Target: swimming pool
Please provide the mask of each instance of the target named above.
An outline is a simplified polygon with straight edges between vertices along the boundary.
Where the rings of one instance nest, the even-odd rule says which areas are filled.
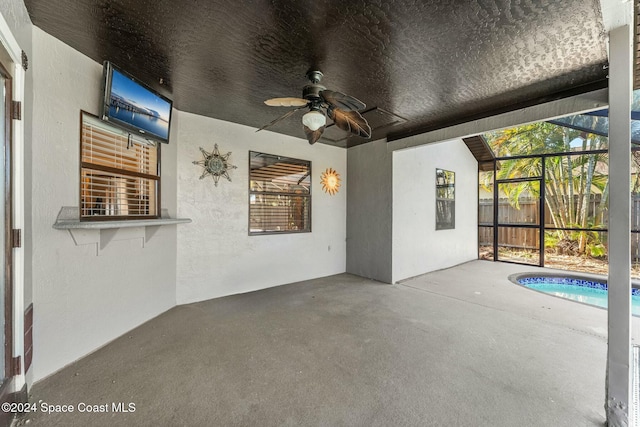
[[[564,277],[544,276],[536,275],[533,273],[528,275],[524,274],[516,275],[516,277],[510,277],[512,281],[528,288],[556,296],[591,305],[603,308],[607,308],[608,302],[607,282],[573,277]],[[640,289],[634,287],[632,290],[632,314],[640,317]]]

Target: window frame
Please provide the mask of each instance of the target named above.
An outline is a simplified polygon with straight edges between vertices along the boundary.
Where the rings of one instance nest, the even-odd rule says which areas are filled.
[[[445,230],[455,230],[455,171],[446,170],[442,168],[436,168],[436,189],[435,206],[436,204],[435,215],[436,222],[435,229],[436,231]],[[451,221],[445,221],[440,214],[440,207],[444,207],[443,212],[445,211],[449,213],[451,217]],[[451,182],[445,179],[444,183],[438,183],[439,172],[445,176],[451,176]],[[452,190],[445,192],[444,197],[439,194],[441,189]]]
[[[156,161],[156,169],[157,173],[155,176],[121,169],[104,166],[92,170],[102,171],[106,173],[114,173],[137,178],[149,179],[155,182],[155,204],[149,203],[149,207],[155,205],[155,215],[83,215],[83,169],[92,169],[91,163],[83,162],[83,136],[84,116],[98,121],[106,127],[113,129],[113,133],[127,134],[133,137],[139,137],[125,129],[108,122],[103,121],[97,116],[91,113],[81,110],[79,124],[79,150],[78,175],[79,179],[78,186],[79,190],[78,197],[78,217],[80,222],[109,221],[125,221],[155,219],[161,218],[161,144],[157,141],[153,141],[157,150]]]
[[[274,235],[290,234],[311,233],[312,229],[312,161],[300,159],[288,156],[267,153],[260,151],[249,150],[248,159],[248,209],[247,216],[248,226],[247,230],[249,236]],[[295,196],[300,196],[308,199],[308,226],[306,229],[298,230],[263,231],[251,231],[251,212],[252,206],[251,199],[252,195],[261,194],[269,194],[289,196],[294,196],[294,194],[287,192],[274,192],[254,191],[251,189],[252,175],[251,163],[253,154],[258,154],[278,158],[289,159],[294,161],[308,164],[309,191],[308,194],[295,194]]]

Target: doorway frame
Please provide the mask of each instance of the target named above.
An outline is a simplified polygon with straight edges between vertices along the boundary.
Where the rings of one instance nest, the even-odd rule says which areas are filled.
[[[7,389],[13,400],[20,401],[27,398],[27,376],[24,371],[24,320],[25,306],[24,302],[25,262],[25,242],[30,230],[25,230],[25,165],[24,161],[25,119],[25,86],[27,67],[27,57],[14,35],[4,16],[0,13],[0,53],[10,61],[7,71],[11,78],[11,88],[12,98],[8,100],[18,102],[22,105],[22,119],[11,118],[11,163],[12,167],[11,180],[11,186],[12,200],[10,213],[12,220],[12,229],[22,230],[22,241],[20,247],[11,248],[12,263],[13,291],[11,296],[12,326],[11,334],[12,340],[12,351],[9,358],[21,361],[11,368],[18,372],[8,381]]]

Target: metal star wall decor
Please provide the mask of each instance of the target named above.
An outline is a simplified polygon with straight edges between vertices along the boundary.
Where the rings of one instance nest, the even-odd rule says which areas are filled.
[[[321,182],[323,190],[331,195],[335,195],[339,190],[341,180],[340,175],[336,171],[331,168],[327,168],[326,171],[321,174]]]
[[[229,158],[232,153],[228,152],[227,154],[221,155],[218,148],[218,144],[214,144],[214,150],[210,153],[208,152],[201,147],[199,149],[203,155],[203,159],[191,163],[202,166],[205,169],[199,179],[202,179],[209,175],[213,178],[216,187],[217,187],[220,176],[224,177],[231,182],[231,179],[228,173],[229,169],[235,169],[238,167],[229,163]]]

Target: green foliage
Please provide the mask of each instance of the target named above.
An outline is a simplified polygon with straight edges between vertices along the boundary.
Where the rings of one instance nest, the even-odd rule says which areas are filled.
[[[608,160],[606,153],[590,154],[581,154],[580,151],[604,149],[607,145],[607,138],[592,134],[588,134],[546,122],[541,122],[490,133],[484,136],[497,157],[504,157],[566,152],[577,153],[571,155],[546,157],[545,176],[542,177],[543,157],[523,158],[510,158],[499,161],[496,175],[496,179],[541,178],[536,180],[500,184],[498,198],[507,198],[511,206],[516,209],[520,209],[520,202],[524,197],[539,198],[541,182],[545,187],[545,204],[551,214],[554,226],[558,228],[597,228],[608,205]],[[593,242],[593,237],[584,232],[556,231],[555,245],[562,241],[565,246],[573,248],[572,242],[578,242],[577,247],[580,254],[592,253],[600,257],[603,249]],[[493,190],[493,173],[487,173],[483,185],[489,191]],[[545,246],[550,248],[554,241],[552,237]],[[594,201],[594,194],[599,194],[599,202]],[[576,147],[581,142],[582,146]]]
[[[523,155],[539,154],[564,151],[563,133],[565,128],[545,122],[540,122],[488,133],[484,136],[497,157],[503,157]]]
[[[545,249],[554,248],[555,248],[561,238],[558,233],[554,231],[555,232],[545,232]]]
[[[603,258],[607,256],[607,249],[604,245],[600,243],[595,243],[597,244],[589,244],[587,245],[587,249],[590,255],[591,256],[595,258]]]

